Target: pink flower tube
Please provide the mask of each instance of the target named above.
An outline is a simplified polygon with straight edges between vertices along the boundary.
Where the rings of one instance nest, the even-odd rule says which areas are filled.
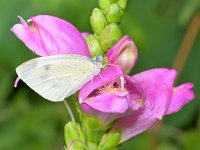
[[[45,15],[40,15],[32,17],[27,21],[33,23],[30,27],[26,21],[24,21],[22,17],[19,17],[21,22],[20,24],[17,24],[12,27],[11,30],[27,47],[37,54],[41,56],[45,56],[59,54],[75,54],[84,55],[90,57],[90,54],[86,43],[80,32],[71,24],[68,22],[62,19],[53,16]]]

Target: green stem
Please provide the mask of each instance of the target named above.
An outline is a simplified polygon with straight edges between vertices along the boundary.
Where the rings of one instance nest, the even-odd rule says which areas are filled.
[[[67,101],[65,100],[64,99],[64,103],[70,116],[73,123],[75,123],[75,121],[71,108],[69,106]]]

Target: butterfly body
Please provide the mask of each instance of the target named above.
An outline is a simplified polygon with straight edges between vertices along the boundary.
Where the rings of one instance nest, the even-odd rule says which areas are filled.
[[[92,59],[81,55],[69,54],[64,55],[57,55],[42,57],[30,60],[17,67],[16,71],[20,79],[24,81],[27,85],[40,95],[46,99],[54,102],[61,101],[73,94],[81,88],[85,84],[89,81],[96,75],[100,73],[102,67],[102,56],[98,56]]]

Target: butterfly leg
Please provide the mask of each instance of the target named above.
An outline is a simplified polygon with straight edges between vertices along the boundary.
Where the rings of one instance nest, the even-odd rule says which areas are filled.
[[[100,73],[97,75],[99,75],[102,81],[104,81]]]
[[[90,86],[89,87],[91,86],[93,82],[93,77],[90,82]]]
[[[111,66],[115,66],[120,67],[120,65],[113,64],[109,62],[107,65]]]

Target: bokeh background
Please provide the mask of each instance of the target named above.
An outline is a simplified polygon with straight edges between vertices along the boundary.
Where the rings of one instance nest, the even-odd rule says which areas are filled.
[[[149,130],[137,136],[120,146],[120,150],[128,150],[132,149],[141,150],[200,150],[200,113],[199,111],[200,107],[199,103],[200,95],[200,41],[199,26],[200,18],[199,16],[200,0],[129,0],[129,2],[122,22],[122,26],[124,34],[128,33],[135,41],[138,47],[139,53],[139,60],[137,65],[131,74],[152,68],[165,67],[169,68],[174,67],[181,73],[176,83],[179,84],[185,82],[193,82],[195,86],[196,99],[174,115],[168,116]],[[43,99],[31,90],[22,82],[20,82],[18,88],[14,88],[13,84],[16,78],[15,68],[23,62],[36,56],[10,32],[10,28],[19,21],[17,17],[19,15],[27,19],[31,16],[41,14],[47,14],[57,16],[65,19],[72,23],[81,31],[87,31],[92,32],[89,22],[89,17],[93,9],[98,6],[97,0],[0,0],[0,150],[58,150],[62,149],[64,144],[63,133],[63,128],[69,117],[63,103],[53,103]],[[180,68],[185,58],[187,60],[182,69]],[[175,56],[182,50],[180,59]]]

